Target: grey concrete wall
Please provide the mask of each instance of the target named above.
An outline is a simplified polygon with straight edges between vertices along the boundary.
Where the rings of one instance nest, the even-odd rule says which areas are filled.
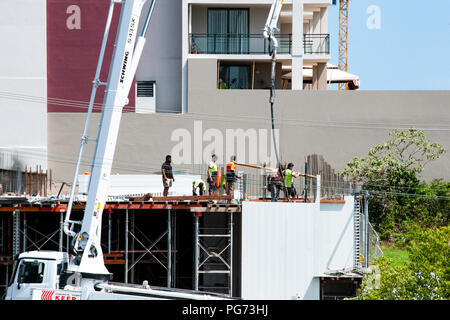
[[[137,68],[136,80],[141,81],[156,81],[156,112],[181,112],[181,56],[182,34],[181,0],[165,0],[163,1],[157,1],[155,7],[150,26],[147,35],[147,40],[138,69]],[[148,0],[142,12],[146,12],[150,4]],[[143,16],[140,22],[140,29],[145,20]]]
[[[1,121],[0,129],[0,168],[8,169],[18,161],[22,169],[26,165],[33,165],[40,164],[45,167],[46,163],[47,125],[47,119],[46,115],[47,109],[46,100],[47,96],[46,73],[46,0],[1,0],[0,5],[0,46],[1,50],[0,69],[0,117]]]
[[[431,140],[441,143],[446,149],[450,151],[450,116],[449,110],[450,91],[307,91],[299,92],[285,90],[277,92],[275,108],[276,127],[280,130],[280,148],[283,161],[292,161],[302,170],[305,156],[314,153],[322,154],[335,169],[341,170],[347,162],[356,157],[367,155],[369,149],[379,143],[387,140],[389,132],[393,129],[414,127],[424,129]],[[265,130],[270,128],[269,92],[265,90],[216,90],[216,61],[212,59],[206,60],[189,60],[189,113],[184,115],[160,114],[149,115],[133,114],[124,114],[120,129],[113,173],[151,173],[158,172],[166,154],[171,153],[180,141],[176,136],[180,131],[189,133],[190,157],[193,161],[209,157],[210,133],[219,133],[225,137],[227,129]],[[48,130],[49,166],[53,169],[55,178],[60,181],[71,181],[85,116],[81,114],[48,114]],[[423,179],[442,178],[450,179],[449,153],[427,166]],[[193,168],[189,165],[175,163],[174,169]],[[247,157],[254,146],[247,143],[245,147]],[[229,160],[221,157],[222,162]],[[227,142],[223,140],[223,149]],[[92,153],[92,146],[87,150]]]
[[[305,156],[311,153],[323,154],[328,162],[338,169],[342,169],[345,164],[354,157],[366,155],[370,147],[387,140],[388,134],[392,129],[414,127],[424,129],[431,140],[441,143],[450,152],[450,115],[448,111],[450,106],[450,91],[325,91],[321,92],[277,90],[276,107],[276,126],[280,129],[281,151],[284,160],[302,163]],[[188,100],[190,113],[198,115],[204,115],[213,111],[223,124],[231,115],[236,116],[236,121],[230,121],[228,125],[235,126],[244,125],[248,127],[261,127],[268,128],[270,124],[269,92],[264,90],[241,90],[237,91],[213,90],[215,76],[214,72],[215,60],[189,60],[189,81],[190,87]],[[437,177],[450,178],[450,153],[448,153],[428,166],[423,176],[427,179]]]

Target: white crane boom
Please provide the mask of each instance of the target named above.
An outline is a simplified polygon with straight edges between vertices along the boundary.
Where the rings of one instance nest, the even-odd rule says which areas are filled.
[[[145,42],[145,35],[156,0],[152,0],[143,30],[136,43],[139,21],[145,0],[112,0],[104,37],[91,99],[92,105],[95,98],[95,93],[98,86],[102,84],[106,85],[103,107],[97,138],[93,139],[87,138],[86,134],[90,119],[92,108],[90,107],[86,120],[85,133],[82,138],[79,159],[75,172],[74,181],[65,222],[65,233],[75,238],[73,249],[75,255],[71,260],[68,271],[80,273],[85,277],[102,278],[109,278],[110,274],[104,264],[103,255],[101,247],[101,228],[102,214],[110,183],[110,176],[123,108],[128,102],[128,96]],[[74,193],[85,142],[92,140],[96,141],[96,146],[91,168],[91,174],[88,189],[88,193],[84,215],[82,222],[70,221],[70,216]],[[101,67],[114,5],[114,3],[122,2],[121,14],[107,83],[100,82],[99,77]],[[74,224],[81,224],[81,229],[78,233],[74,232]]]
[[[68,260],[67,252],[39,251],[23,252],[17,259],[13,280],[7,290],[6,299],[77,300],[97,300],[112,299],[116,300],[137,299],[165,299],[176,298],[202,300],[208,299],[221,300],[230,298],[223,295],[166,288],[151,288],[145,280],[142,286],[133,286],[122,284],[113,284],[106,281],[111,279],[111,275],[104,264],[101,241],[102,214],[109,187],[111,170],[123,108],[128,103],[127,99],[145,42],[145,36],[156,0],[152,0],[142,32],[136,41],[140,15],[146,0],[111,0],[109,12],[92,91],[91,98],[77,164],[69,202],[64,224],[64,231],[69,236],[74,237],[72,258],[67,269],[59,270],[59,266],[64,266]],[[85,144],[89,141],[97,141],[92,164],[86,206],[82,221],[72,221],[70,217],[78,175]],[[122,3],[121,13],[108,80],[105,84],[99,78],[115,4]],[[97,89],[101,85],[106,85],[103,107],[97,138],[88,138],[87,134]],[[25,270],[29,266],[40,266],[44,273],[36,276],[42,276],[45,280],[38,283],[27,283],[23,281]],[[79,232],[75,231],[76,224],[81,226]],[[62,282],[62,274],[69,276]],[[33,267],[34,272],[38,272],[39,268]]]
[[[277,26],[282,7],[283,1],[284,0],[274,0],[271,7],[265,26],[264,31],[264,36],[269,39],[269,36],[273,36],[274,32],[278,30]]]

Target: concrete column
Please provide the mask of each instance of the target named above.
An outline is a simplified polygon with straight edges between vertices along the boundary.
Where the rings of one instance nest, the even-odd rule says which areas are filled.
[[[320,29],[321,26],[320,21],[320,12],[318,12],[314,11],[313,13],[312,26],[314,35],[315,34],[320,34],[321,30]]]
[[[318,90],[318,66],[316,65],[315,64],[312,68],[312,90]]]
[[[317,82],[317,90],[326,90],[327,88],[327,63],[318,63],[317,68],[316,66],[317,74],[317,78],[316,76]]]
[[[328,32],[328,9],[326,6],[325,8],[321,8],[320,15],[320,33],[323,34],[327,34]]]
[[[292,9],[292,59],[292,90],[303,90],[303,57],[304,53],[303,44],[303,12],[304,0],[293,0]]]
[[[189,9],[190,5],[188,4],[188,0],[183,0],[182,3],[182,48],[181,46],[182,52],[181,66],[182,70],[182,83],[181,87],[182,93],[181,92],[182,108],[182,113],[187,113],[187,108],[188,104],[187,100],[188,80],[188,65],[189,41]]]

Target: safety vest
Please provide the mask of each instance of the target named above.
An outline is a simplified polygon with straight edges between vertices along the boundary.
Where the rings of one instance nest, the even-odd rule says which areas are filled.
[[[217,170],[216,185],[217,189],[218,188],[220,187],[221,175],[220,171],[218,170]]]
[[[226,171],[226,178],[228,182],[235,182],[237,177],[236,176],[236,166],[234,162],[231,162],[227,164]]]
[[[291,186],[292,188],[293,174],[292,170],[288,169],[286,169],[285,172],[285,181],[286,187],[290,188]]]
[[[195,189],[199,188],[200,184],[202,184],[202,188],[205,192],[206,188],[204,181],[200,179],[198,179],[194,181],[193,185]]]
[[[236,167],[234,162],[231,162],[227,164],[227,174],[234,174],[236,171]]]

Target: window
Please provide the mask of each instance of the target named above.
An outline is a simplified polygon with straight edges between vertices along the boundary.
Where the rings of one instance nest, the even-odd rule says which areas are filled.
[[[59,263],[57,266],[57,275],[61,275],[62,272],[66,271],[68,266],[67,262],[63,262],[65,263]]]
[[[225,54],[248,53],[249,49],[249,9],[235,9],[211,8],[208,11],[208,53]]]
[[[250,65],[229,65],[225,64],[220,66],[219,76],[219,80],[218,89],[250,89]]]
[[[43,262],[33,261],[23,261],[19,268],[19,278],[21,275],[21,283],[42,283],[43,281],[44,275],[45,265]]]

